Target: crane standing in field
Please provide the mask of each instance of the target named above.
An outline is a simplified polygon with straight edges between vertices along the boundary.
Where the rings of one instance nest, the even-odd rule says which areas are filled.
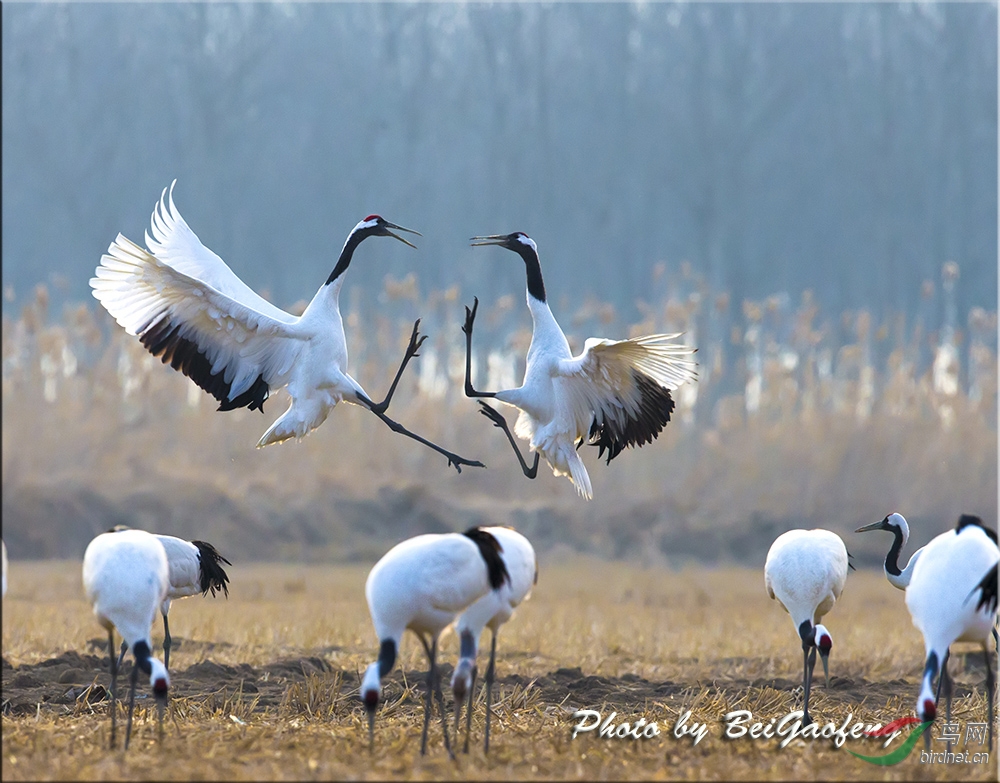
[[[381,681],[391,671],[396,659],[401,638],[408,628],[420,638],[429,662],[421,751],[425,755],[432,704],[432,692],[438,696],[445,746],[452,757],[439,674],[436,667],[437,642],[442,631],[454,621],[457,615],[490,590],[496,591],[511,580],[497,538],[485,530],[474,526],[463,533],[425,534],[403,541],[392,548],[373,566],[366,583],[366,596],[372,619],[380,644],[379,658],[366,669],[361,685],[361,697],[368,715],[370,748],[374,746],[374,728],[375,712],[381,697]]]
[[[774,541],[767,555],[765,566],[765,585],[768,595],[779,602],[791,617],[801,640],[804,664],[803,687],[804,694],[803,725],[813,722],[807,710],[817,649],[823,664],[827,686],[829,682],[828,658],[832,647],[832,636],[818,621],[831,610],[843,591],[849,566],[849,556],[841,537],[829,531],[820,529],[809,530],[795,529],[782,534]]]
[[[985,527],[980,517],[962,514],[955,528],[936,537],[925,546],[923,554],[914,569],[905,600],[914,624],[925,638],[926,661],[916,711],[922,722],[936,719],[938,697],[943,686],[947,702],[946,719],[950,723],[952,684],[947,668],[951,645],[956,642],[979,642],[982,646],[986,664],[986,689],[989,724],[989,741],[992,748],[994,715],[993,711],[994,679],[987,643],[995,622],[996,569],[1000,556],[996,532]],[[933,687],[935,675],[938,679],[937,693]],[[982,591],[977,600],[976,591]]]
[[[884,530],[892,533],[894,537],[885,559],[883,569],[887,580],[893,586],[901,590],[905,590],[909,583],[915,566],[925,547],[918,548],[910,557],[905,567],[901,570],[898,563],[899,556],[909,537],[909,530],[907,522],[900,513],[892,513],[879,522],[872,523],[858,528],[856,533],[880,530]]]
[[[152,645],[150,631],[157,610],[165,599],[168,591],[169,567],[163,546],[154,535],[138,529],[102,534],[92,540],[85,551],[82,573],[86,595],[100,624],[108,630],[111,683],[111,749],[115,747],[117,665],[113,631],[117,629],[132,650],[136,662],[132,670],[125,748],[129,745],[138,672],[142,670],[149,677],[157,704],[160,740],[169,684],[169,677],[166,667],[151,655]]]
[[[491,720],[491,693],[495,675],[496,640],[499,627],[511,619],[517,606],[529,597],[533,586],[537,583],[538,572],[534,549],[526,537],[511,528],[503,527],[488,527],[482,529],[496,538],[501,547],[501,556],[509,574],[509,580],[499,588],[486,593],[463,612],[455,624],[460,640],[460,658],[452,676],[451,684],[455,703],[456,739],[463,701],[468,698],[464,752],[468,754],[474,691],[477,674],[477,657],[479,641],[485,627],[491,630],[491,648],[489,664],[485,674],[486,696],[486,711],[484,741],[484,752],[488,752]]]
[[[392,229],[420,234],[370,214],[349,233],[334,270],[298,318],[270,304],[242,282],[220,257],[203,245],[174,206],[171,186],[169,195],[165,189],[151,217],[152,235],[145,234],[149,252],[119,234],[90,281],[94,296],[129,334],[137,335],[148,351],[184,374],[219,401],[219,411],[247,408],[261,410],[271,391],[287,385],[292,402],[259,440],[257,448],[291,439],[300,439],[324,422],[330,412],[341,400],[366,407],[392,429],[444,455],[460,473],[463,465],[482,467],[482,463],[468,461],[407,430],[385,414],[406,364],[415,356],[425,337],[419,336],[417,319],[401,364],[384,400],[376,404],[347,372],[348,352],[338,301],[345,273],[359,244],[370,236],[388,236],[415,247]]]
[[[567,340],[548,306],[535,242],[522,232],[472,238],[472,246],[497,245],[519,254],[526,264],[528,307],[532,317],[533,331],[522,385],[515,389],[492,392],[476,391],[471,382],[472,331],[478,305],[477,297],[472,308],[466,307],[466,356],[465,392],[468,397],[494,398],[520,409],[514,434],[528,441],[536,456],[530,468],[520,452],[503,415],[480,399],[481,412],[504,432],[516,454],[525,477],[535,479],[540,455],[545,457],[556,476],[567,475],[581,496],[589,500],[593,494],[589,475],[577,449],[584,440],[599,447],[599,458],[607,451],[608,465],[625,447],[638,447],[655,439],[669,421],[675,405],[670,390],[695,379],[694,362],[688,358],[695,350],[672,341],[680,335],[652,335],[626,340],[588,339],[581,354],[573,357]]]
[[[212,544],[198,540],[190,541],[167,535],[154,534],[163,546],[168,558],[169,574],[169,583],[167,595],[160,607],[164,628],[164,666],[169,669],[169,658],[172,641],[169,630],[168,615],[172,600],[199,594],[207,595],[210,591],[213,597],[220,590],[228,599],[228,586],[229,578],[221,563],[232,565]],[[120,669],[128,646],[127,641],[123,639],[118,664]],[[128,528],[120,525],[107,532],[119,532]]]

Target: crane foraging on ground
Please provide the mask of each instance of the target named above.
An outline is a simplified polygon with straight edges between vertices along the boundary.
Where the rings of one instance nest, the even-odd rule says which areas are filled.
[[[1000,555],[995,531],[986,527],[980,517],[963,514],[954,529],[935,537],[925,546],[923,554],[914,569],[905,599],[914,625],[924,636],[926,658],[921,687],[916,706],[916,714],[923,722],[936,719],[938,699],[943,686],[946,699],[946,720],[950,722],[952,682],[947,670],[951,644],[958,642],[976,642],[982,645],[986,666],[986,689],[989,724],[989,742],[992,747],[994,679],[986,643],[993,630],[996,617],[996,570]],[[936,676],[938,680],[936,691],[933,684]]]
[[[215,596],[216,592],[223,592],[228,599],[228,586],[229,578],[222,564],[232,565],[212,544],[197,540],[189,541],[169,535],[154,534],[163,546],[168,558],[169,582],[167,595],[160,607],[164,629],[164,666],[169,668],[169,658],[172,641],[169,629],[168,618],[172,600],[198,594]],[[128,642],[123,639],[118,664],[120,669],[128,647]],[[107,532],[118,532],[129,529],[121,524]]]
[[[765,564],[765,587],[770,598],[776,599],[789,614],[801,640],[804,666],[803,681],[804,700],[803,707],[803,725],[813,722],[808,712],[812,675],[818,650],[824,669],[827,687],[829,687],[829,671],[828,660],[832,644],[832,636],[819,620],[831,610],[843,591],[849,566],[849,555],[841,538],[833,532],[820,529],[807,530],[795,529],[781,534],[770,547]]]
[[[171,192],[164,191],[151,217],[152,236],[146,232],[147,251],[120,234],[108,249],[90,282],[93,294],[127,332],[137,336],[150,353],[180,371],[217,400],[221,411],[244,407],[261,410],[271,392],[286,385],[292,402],[256,443],[258,448],[304,436],[323,423],[337,403],[346,401],[369,409],[395,432],[403,434],[444,455],[460,473],[462,465],[483,466],[478,462],[468,461],[407,430],[385,414],[406,364],[415,356],[423,340],[416,320],[403,360],[384,400],[376,404],[347,370],[348,354],[339,301],[345,273],[359,244],[370,236],[388,236],[415,247],[393,230],[420,234],[372,214],[359,222],[349,234],[333,270],[300,317],[273,306],[247,286],[220,257],[202,244],[174,205]]]
[[[451,685],[454,697],[456,739],[462,706],[467,696],[466,729],[464,752],[468,754],[474,691],[477,675],[477,655],[480,638],[484,629],[489,626],[491,633],[491,648],[489,664],[485,675],[486,709],[484,740],[484,753],[489,751],[492,686],[495,674],[496,641],[500,626],[511,619],[516,608],[529,597],[533,586],[537,583],[538,571],[534,549],[526,537],[511,528],[498,526],[482,528],[497,539],[501,548],[501,557],[507,569],[510,579],[499,588],[486,593],[464,611],[456,622],[455,629],[460,639],[460,657],[452,676]]]
[[[473,527],[463,533],[423,534],[394,545],[373,567],[366,582],[366,596],[375,630],[380,643],[379,659],[367,668],[361,684],[361,697],[368,715],[370,749],[374,746],[374,715],[381,698],[381,681],[391,671],[397,656],[401,639],[407,629],[413,631],[420,639],[428,658],[429,667],[420,754],[425,755],[433,695],[438,696],[445,746],[452,758],[439,673],[436,666],[437,643],[441,632],[452,623],[460,612],[491,590],[496,591],[511,580],[497,538],[484,529]]]
[[[573,357],[566,338],[547,303],[536,243],[522,231],[506,235],[472,237],[472,246],[496,245],[517,253],[526,265],[527,303],[534,323],[523,383],[519,388],[493,392],[477,391],[471,381],[472,332],[478,306],[478,297],[471,308],[466,307],[466,355],[465,394],[472,398],[493,398],[520,409],[514,430],[517,436],[528,441],[535,456],[531,467],[524,461],[503,415],[480,399],[481,413],[502,429],[514,450],[524,475],[535,479],[540,455],[545,457],[556,476],[567,475],[581,496],[589,500],[593,495],[591,480],[577,449],[584,441],[599,448],[599,459],[607,450],[607,464],[626,447],[639,447],[654,440],[669,421],[675,404],[670,391],[696,378],[694,361],[689,358],[696,350],[674,342],[679,334],[659,334],[618,341],[590,337],[579,355]]]
[[[99,622],[108,632],[111,685],[111,749],[115,747],[117,665],[113,632],[117,629],[132,650],[135,660],[131,675],[128,718],[124,748],[129,746],[138,674],[140,670],[149,676],[157,706],[160,740],[169,685],[169,677],[166,666],[151,655],[152,645],[150,631],[156,612],[166,598],[169,584],[169,569],[166,552],[158,539],[145,531],[127,530],[118,532],[103,533],[92,540],[85,551],[82,572],[83,583],[87,597]]]

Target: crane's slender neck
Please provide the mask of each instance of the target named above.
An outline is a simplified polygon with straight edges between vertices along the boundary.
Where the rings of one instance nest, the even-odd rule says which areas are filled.
[[[132,651],[138,668],[146,674],[150,676],[152,669],[150,661],[151,651],[148,645],[145,641],[140,640],[132,645]]]
[[[356,248],[368,235],[362,231],[352,231],[347,240],[342,250],[337,263],[326,282],[327,285],[331,284],[346,272]]]
[[[389,638],[382,641],[378,658],[379,672],[379,678],[382,679],[389,673],[394,665],[396,659],[397,651],[396,643],[394,639]]]
[[[535,250],[530,245],[520,244],[516,247],[516,251],[520,255],[526,264],[527,290],[529,295],[541,302],[546,302],[546,294],[541,271],[539,259]]]
[[[892,532],[894,536],[893,542],[887,554],[885,561],[885,571],[889,574],[896,577],[900,576],[901,572],[898,565],[898,559],[904,542],[904,538],[900,527],[894,527]]]

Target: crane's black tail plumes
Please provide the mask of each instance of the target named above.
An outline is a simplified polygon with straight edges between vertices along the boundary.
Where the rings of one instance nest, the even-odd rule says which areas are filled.
[[[670,391],[642,373],[633,370],[632,377],[639,391],[639,402],[638,411],[635,416],[625,415],[617,419],[605,414],[600,422],[595,416],[589,433],[588,444],[599,447],[599,459],[607,449],[607,465],[626,447],[639,447],[654,440],[669,421],[675,406]]]
[[[191,542],[198,550],[201,575],[201,589],[203,594],[210,592],[214,596],[220,589],[228,599],[228,584],[229,578],[221,563],[232,565],[229,561],[220,554],[213,545],[206,542],[196,540]]]
[[[490,533],[477,526],[473,526],[462,533],[474,542],[479,548],[481,554],[487,566],[489,582],[492,589],[496,590],[500,588],[504,582],[510,583],[510,576],[506,565],[501,555],[502,547],[498,540]]]

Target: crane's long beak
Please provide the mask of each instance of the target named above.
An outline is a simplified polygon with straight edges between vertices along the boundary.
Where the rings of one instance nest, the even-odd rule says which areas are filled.
[[[507,235],[489,235],[487,236],[477,236],[470,239],[471,246],[496,245],[500,245],[507,239]]]
[[[829,653],[825,653],[819,648],[819,652],[824,671],[826,688],[829,689],[830,685],[829,664]]]
[[[385,221],[384,225],[386,229],[394,229],[414,234],[418,236],[423,236],[417,230],[410,229]],[[387,234],[393,237],[415,249],[416,249],[416,246],[406,239],[392,232],[387,230]]]
[[[858,533],[861,532],[865,532],[882,529],[882,521],[878,521],[858,528],[854,532]]]
[[[374,708],[367,711],[369,734],[369,751],[370,753],[374,751],[374,735],[375,713]]]

